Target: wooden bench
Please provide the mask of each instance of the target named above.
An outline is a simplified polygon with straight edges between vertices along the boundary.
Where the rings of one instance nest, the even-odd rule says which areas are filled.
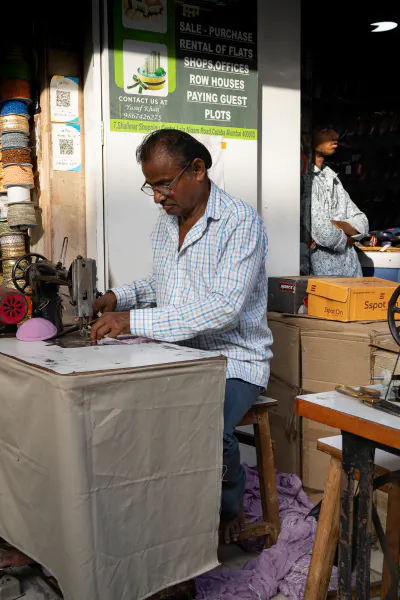
[[[263,522],[247,525],[244,531],[240,534],[239,539],[266,536],[266,548],[276,543],[280,530],[279,510],[273,452],[273,443],[271,439],[268,414],[269,409],[277,405],[277,401],[261,395],[239,424],[240,427],[252,425],[254,430],[254,437],[250,434],[236,430],[235,434],[239,442],[246,445],[256,446],[257,461],[263,517]]]

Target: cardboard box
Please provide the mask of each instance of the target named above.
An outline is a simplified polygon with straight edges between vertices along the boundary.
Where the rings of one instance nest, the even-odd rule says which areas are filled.
[[[273,357],[271,363],[271,375],[282,381],[284,381],[290,385],[297,388],[301,388],[301,365],[300,342],[301,331],[299,326],[294,321],[293,325],[288,319],[282,318],[280,313],[268,313],[269,324],[274,340],[272,348],[273,352]]]
[[[283,313],[298,314],[302,307],[305,308],[305,303],[307,296],[307,289],[309,277],[270,277],[268,280],[268,306],[270,311],[283,312]]]
[[[371,278],[315,279],[309,281],[307,289],[309,295],[308,300],[308,314],[315,317],[342,322],[359,321],[372,321],[387,320],[387,313],[389,300],[398,286],[397,283],[372,277]]]
[[[302,417],[302,476],[303,486],[307,489],[320,492],[324,490],[328,472],[330,460],[330,456],[323,452],[317,449],[317,445],[318,439],[332,436],[339,435],[341,431],[326,425],[315,422]]]
[[[304,487],[314,491],[323,491],[329,465],[329,457],[317,449],[317,440],[321,437],[326,437],[340,433],[335,429],[300,417],[293,411],[295,398],[305,392],[271,376],[266,395],[271,398],[278,400],[279,404],[269,410],[269,419],[271,436],[275,444],[274,455],[275,467],[283,472],[297,474],[302,480]]]
[[[317,440],[322,437],[337,435],[338,431],[327,426],[293,415],[295,436],[291,439],[289,425],[295,397],[301,393],[319,392],[333,390],[337,384],[356,385],[371,384],[373,375],[381,375],[382,368],[393,369],[399,348],[394,342],[389,330],[387,322],[366,322],[348,323],[314,318],[304,315],[288,315],[272,312],[268,314],[269,324],[274,337],[273,351],[274,355],[271,364],[271,377],[267,395],[278,400],[280,404],[269,412],[272,437],[275,442],[275,456],[277,468],[287,472],[300,473],[305,487],[311,490],[320,491],[324,490],[330,457],[317,450]]]
[[[293,316],[276,313],[268,313],[269,325],[274,337],[273,351],[274,355],[271,364],[271,375],[297,388],[313,392],[330,391],[338,384],[353,385],[366,385],[372,382],[371,377],[376,374],[374,355],[379,347],[393,351],[398,348],[389,341],[392,339],[387,322],[345,323],[301,316]]]
[[[279,404],[268,411],[271,434],[271,436],[275,444],[274,455],[275,467],[283,472],[290,473],[294,473],[301,477],[301,446],[300,423],[300,417],[294,413],[293,409],[295,399],[301,392],[298,388],[291,386],[275,377],[271,376],[266,394],[269,397],[278,400]]]

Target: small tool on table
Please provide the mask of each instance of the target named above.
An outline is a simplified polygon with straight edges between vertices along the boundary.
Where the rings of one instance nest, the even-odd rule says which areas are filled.
[[[338,385],[335,389],[337,392],[356,399],[360,401],[366,405],[392,415],[400,417],[400,407],[395,405],[387,400],[381,399],[381,391],[374,389],[365,387],[355,388],[344,385]]]

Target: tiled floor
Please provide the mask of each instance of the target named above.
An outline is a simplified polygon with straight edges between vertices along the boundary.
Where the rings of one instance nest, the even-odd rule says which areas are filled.
[[[15,575],[21,583],[21,592],[22,590],[24,600],[60,600],[59,596],[53,592],[49,586],[28,567],[22,567],[24,568],[6,570],[11,575]]]
[[[24,593],[24,600],[59,600],[59,598],[40,578],[33,575],[31,569],[27,568],[13,570],[18,577],[22,584],[22,590]],[[255,555],[247,554],[235,544],[227,546],[221,546],[219,550],[218,557],[221,564],[217,569],[230,569],[234,570],[241,569],[247,561]],[[376,549],[372,551],[371,566],[371,581],[377,581],[381,579],[383,560],[383,555],[381,551]],[[309,493],[311,501],[316,504],[321,500],[322,494]],[[285,596],[279,595],[272,600],[286,600]]]
[[[217,569],[230,569],[234,570],[243,568],[244,564],[254,555],[247,554],[236,545],[220,546],[218,555],[221,566]],[[376,549],[372,551],[371,562],[371,581],[379,581],[381,578],[383,563],[383,553],[379,550]],[[312,497],[312,501],[316,504],[320,500],[322,495],[319,494]],[[272,600],[287,600],[283,595],[279,594]]]
[[[10,570],[10,574],[14,574],[18,576],[19,580],[21,581],[24,600],[59,600],[59,597],[38,577],[34,576],[29,568]],[[241,569],[248,560],[254,556],[244,552],[236,545],[221,546],[219,550],[219,559],[222,565],[217,569]],[[381,579],[383,556],[381,550],[375,550],[372,552],[371,567],[371,581],[377,581]],[[272,600],[286,600],[285,596],[279,595]]]

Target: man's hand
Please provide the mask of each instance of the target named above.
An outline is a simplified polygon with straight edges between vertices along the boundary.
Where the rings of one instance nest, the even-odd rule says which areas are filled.
[[[359,233],[353,226],[348,223],[344,221],[339,221],[331,220],[332,225],[338,229],[340,229],[349,237],[356,235]]]
[[[93,314],[96,315],[100,312],[103,314],[105,313],[114,312],[116,308],[117,302],[117,298],[113,292],[109,291],[102,295],[96,300],[93,305]]]
[[[130,312],[112,313],[105,312],[92,327],[90,336],[92,341],[96,343],[108,334],[110,338],[115,338],[119,335],[124,334],[130,334]]]

